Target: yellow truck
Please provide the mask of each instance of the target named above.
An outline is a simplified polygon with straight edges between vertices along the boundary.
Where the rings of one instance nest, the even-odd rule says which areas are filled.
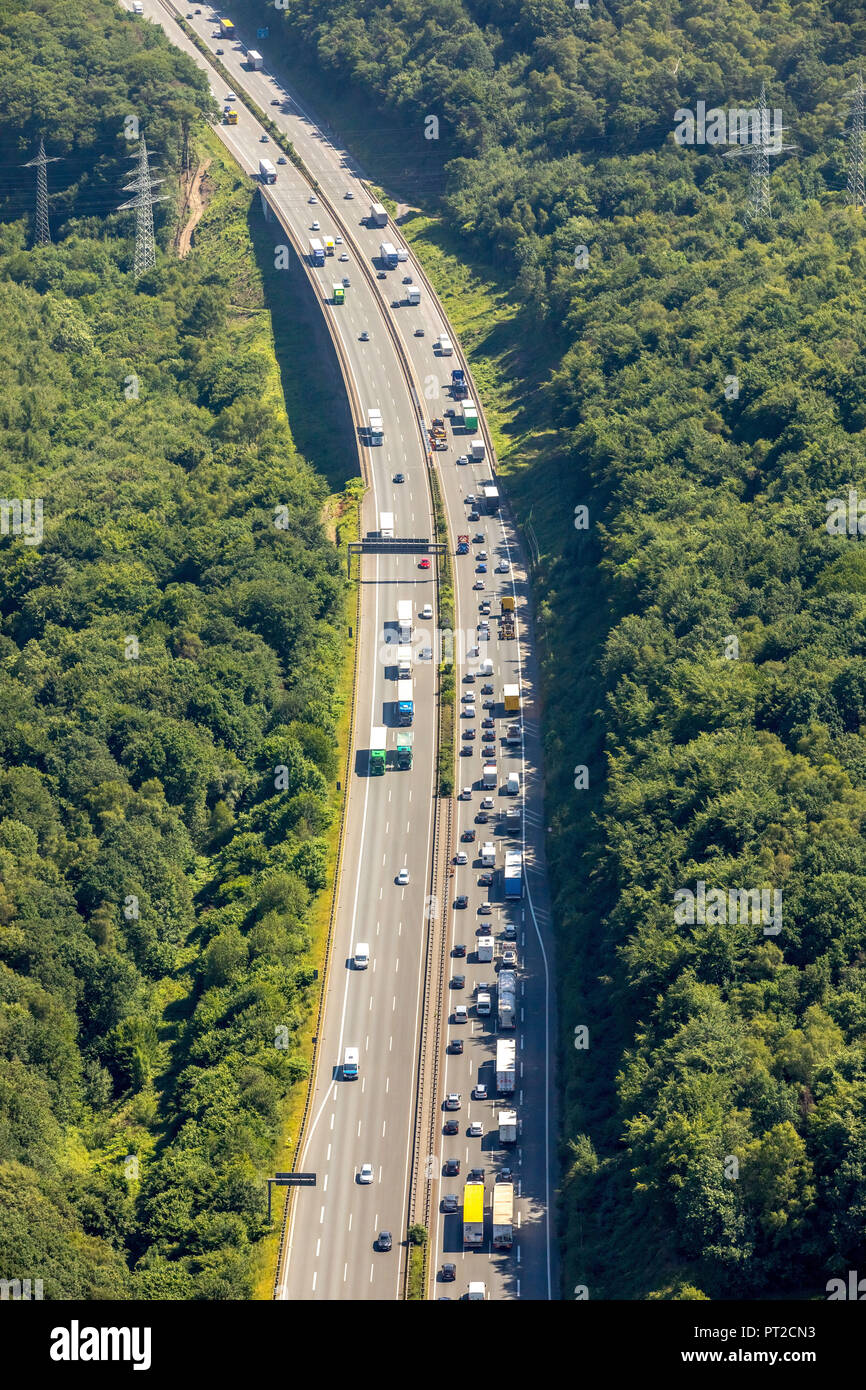
[[[518,684],[510,684],[503,687],[503,694],[504,708],[507,713],[512,712],[519,712],[521,707],[520,700],[520,689]]]
[[[467,1182],[464,1187],[463,1216],[463,1242],[465,1247],[478,1248],[483,1244],[484,1202],[485,1187],[483,1183],[475,1182]]]
[[[224,115],[224,120],[227,125],[238,125],[238,114],[236,110],[232,109],[227,109]]]

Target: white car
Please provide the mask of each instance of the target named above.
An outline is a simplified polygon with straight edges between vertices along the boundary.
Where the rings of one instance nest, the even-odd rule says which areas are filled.
[[[487,1090],[486,1085],[479,1083],[475,1087],[474,1094],[476,1099],[487,1099]]]
[[[358,1174],[358,1182],[361,1184],[372,1184],[373,1180],[373,1167],[371,1163],[363,1163]]]
[[[483,1124],[479,1121],[473,1121],[468,1128],[468,1135],[471,1137],[483,1137]]]
[[[318,200],[314,194],[309,197],[308,202],[312,205],[317,204]]]
[[[460,794],[460,799],[467,800],[471,800],[472,795],[472,791],[471,787],[464,787]],[[491,798],[491,806],[493,804]]]
[[[347,252],[342,252],[339,258],[340,262],[347,262],[349,258]]]
[[[455,864],[462,865],[468,863],[468,857],[465,851],[458,851],[455,855]]]
[[[467,692],[462,695],[461,699],[462,703],[474,703],[475,699],[475,695],[474,692]]]
[[[475,590],[484,590],[485,586],[483,581],[479,579],[474,583],[473,588]]]
[[[345,199],[350,200],[354,199],[354,193],[349,189],[345,194]]]
[[[409,870],[404,866],[399,872],[396,880],[398,885],[403,886],[408,885],[409,881]]]
[[[233,91],[229,91],[226,95],[224,99],[226,103],[235,103],[238,99],[236,95]]]
[[[427,620],[431,620],[433,616],[433,612],[432,605],[428,604],[425,604],[420,612],[420,618]]]
[[[490,796],[485,796],[480,803],[482,809],[488,810],[494,808],[494,799]]]
[[[317,231],[320,230],[320,224],[318,220],[314,220],[311,224],[311,230]]]
[[[343,239],[341,235],[337,234],[335,237],[335,245],[343,245]]]
[[[508,573],[510,568],[509,563],[505,560],[501,560],[496,567],[496,573]]]

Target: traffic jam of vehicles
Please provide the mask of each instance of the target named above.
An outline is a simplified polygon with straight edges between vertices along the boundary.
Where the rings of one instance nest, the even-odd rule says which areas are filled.
[[[457,841],[449,876],[451,965],[442,1111],[443,1150],[440,1169],[439,1207],[444,1219],[443,1253],[483,1250],[507,1257],[515,1242],[520,1153],[518,1023],[523,881],[521,788],[522,742],[521,687],[499,673],[515,669],[515,610],[510,564],[493,535],[499,512],[498,490],[490,474],[466,481],[476,490],[463,495],[471,529],[457,535],[455,552],[469,561],[464,576],[477,609],[477,624],[460,669]],[[395,731],[382,726],[371,729],[369,773],[374,776],[411,767],[414,718],[412,664],[418,653],[413,602],[396,598]],[[430,457],[449,448],[446,418],[453,428],[455,449],[461,432],[470,436],[466,452],[455,459],[457,469],[486,463],[486,447],[478,432],[477,408],[469,396],[464,370],[456,367],[447,386],[454,404],[429,424]],[[385,438],[380,410],[368,410],[368,441],[372,447]],[[379,262],[389,271],[400,265],[400,254],[391,243],[382,243]],[[457,1264],[446,1258],[436,1270],[437,1286],[457,1279]],[[377,532],[384,541],[395,537],[393,512],[381,511]],[[471,1279],[467,1298],[490,1297],[485,1282]],[[453,355],[451,342],[441,337],[432,345],[436,357]],[[394,880],[398,887],[409,883],[409,868],[404,863]],[[418,616],[431,621],[433,608],[426,604]],[[496,649],[500,662],[486,654]],[[489,518],[491,536],[482,529]]]

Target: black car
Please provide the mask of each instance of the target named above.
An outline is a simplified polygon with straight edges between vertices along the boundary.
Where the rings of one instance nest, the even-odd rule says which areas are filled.
[[[459,894],[455,900],[455,908],[466,908],[468,905],[468,895],[464,894]]]
[[[478,533],[473,536],[473,544],[483,544],[485,539],[482,533]]]
[[[496,1174],[496,1182],[513,1182],[513,1177],[511,1169],[507,1168],[503,1168]]]
[[[476,730],[473,728],[467,728],[462,731],[462,738],[472,740],[476,738]]]
[[[472,745],[466,745],[461,747],[461,756],[471,756],[473,751]]]
[[[488,683],[482,686],[482,694],[488,695],[492,695],[494,692],[494,688],[492,684]]]
[[[465,957],[466,953],[466,945],[463,943],[456,943],[452,952],[453,956],[458,957]]]
[[[392,1236],[390,1231],[384,1230],[379,1232],[377,1243],[377,1248],[382,1252],[390,1251],[392,1247]]]
[[[396,473],[393,480],[395,484],[401,484],[405,482],[405,478],[403,473]]]
[[[471,672],[467,672],[463,678],[464,683],[474,683],[476,679],[475,673]]]
[[[491,709],[495,708],[495,700],[489,699],[482,702],[482,707],[485,709]]]
[[[448,1158],[444,1164],[444,1175],[449,1177],[459,1175],[460,1171],[460,1160],[455,1158]]]
[[[474,829],[470,828],[463,831],[461,835],[461,840],[464,842],[474,842],[476,837],[476,833]]]
[[[489,820],[489,814],[485,811],[479,811],[476,815],[475,820],[477,824],[487,824]]]
[[[489,716],[487,716],[482,719],[482,728],[495,728],[495,719]]]
[[[453,1054],[458,1055],[463,1053],[464,1047],[462,1039],[455,1039],[450,1042],[448,1050]]]
[[[479,518],[479,513],[474,509],[469,512],[468,520],[472,521],[477,521]]]
[[[478,882],[479,886],[491,886],[493,883],[494,876],[492,872],[485,872],[479,875]]]
[[[272,99],[270,104],[274,106],[282,106],[282,100],[283,99],[279,98]]]
[[[442,1265],[441,1274],[441,1280],[447,1282],[456,1280],[456,1265],[452,1263],[446,1263]]]
[[[465,976],[461,974],[455,974],[451,980],[451,988],[456,989],[463,989],[465,986]]]
[[[223,56],[224,54],[224,49],[218,47],[215,51],[217,56]]]
[[[377,274],[377,279],[386,279],[386,272],[380,270]]]
[[[471,1169],[467,1181],[470,1182],[484,1182],[485,1176],[485,1169],[482,1167]]]
[[[482,732],[482,741],[489,743],[491,742],[495,742],[497,737],[495,731],[487,729]]]
[[[459,1122],[455,1120],[450,1119],[445,1121],[443,1128],[443,1133],[446,1135],[455,1135],[459,1134]]]
[[[413,280],[411,275],[405,275],[403,279],[402,283],[406,285],[412,284]]]

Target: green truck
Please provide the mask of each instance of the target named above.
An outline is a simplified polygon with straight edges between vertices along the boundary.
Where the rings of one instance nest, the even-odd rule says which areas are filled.
[[[399,769],[411,769],[412,765],[414,730],[403,729],[398,732],[396,739],[397,765]]]
[[[386,772],[387,742],[387,733],[385,727],[373,727],[371,731],[369,762],[371,775],[382,775]]]

